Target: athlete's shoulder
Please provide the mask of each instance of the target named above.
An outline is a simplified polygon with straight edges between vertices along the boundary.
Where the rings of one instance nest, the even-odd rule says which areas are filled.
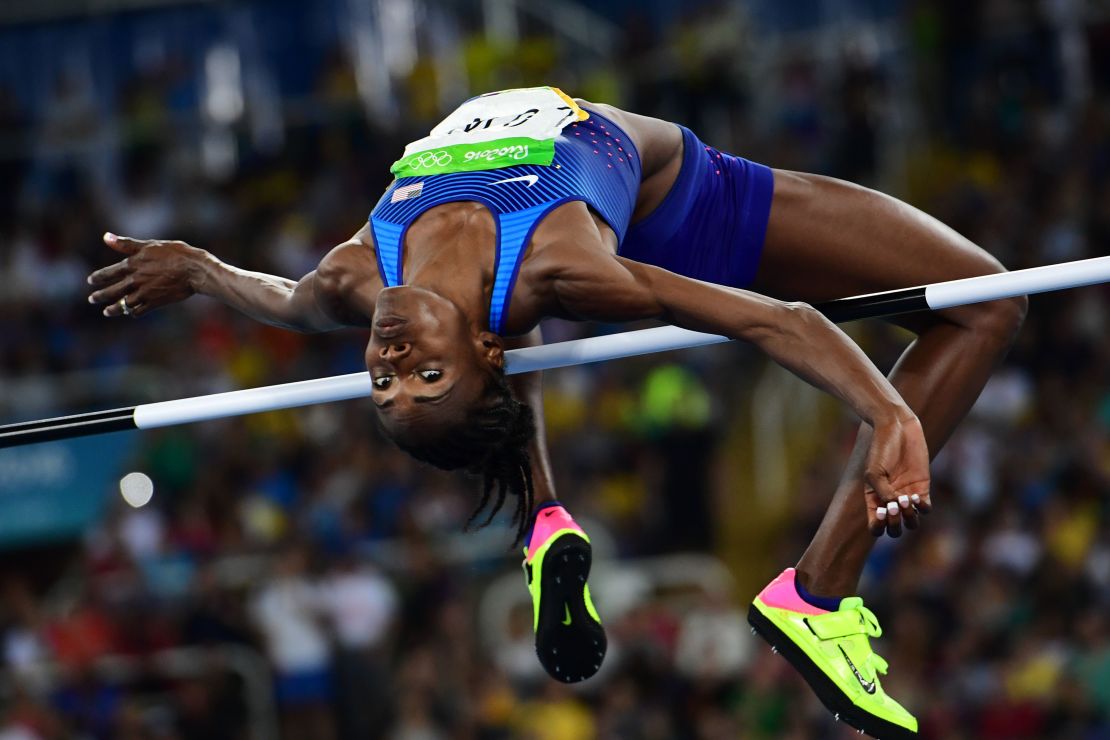
[[[575,104],[587,112],[594,111],[614,121],[615,123],[622,124],[627,115],[626,112],[610,104],[594,102],[581,98],[571,98]]]

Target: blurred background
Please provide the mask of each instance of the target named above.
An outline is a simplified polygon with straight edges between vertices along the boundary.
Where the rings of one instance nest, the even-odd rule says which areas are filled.
[[[902,197],[952,225],[1014,269],[1106,254],[1110,245],[1110,4],[1104,0],[684,0],[450,0],[6,0],[0,13],[0,423],[362,370],[363,331],[308,337],[263,327],[199,297],[135,322],[105,319],[85,302],[87,272],[115,261],[100,234],[184,239],[236,265],[297,278],[364,223],[400,150],[470,94],[538,83],[688,125],[713,145],[777,167],[841,176]],[[550,372],[545,406],[560,495],[595,540],[594,594],[610,635],[610,654],[599,676],[572,688],[547,680],[533,654],[530,603],[505,521],[469,535],[460,528],[476,497],[473,482],[419,467],[382,441],[365,404],[353,402],[161,430],[34,446],[0,452],[0,739],[447,739],[452,738],[830,738],[842,733],[786,663],[750,636],[743,615],[754,592],[801,554],[832,493],[856,427],[844,410],[741,345],[717,347]],[[1018,344],[934,466],[935,513],[921,532],[877,546],[862,591],[887,628],[876,649],[892,663],[886,689],[916,713],[928,738],[1110,738],[1110,294],[1104,286],[1037,296]],[[876,322],[848,327],[880,366],[889,368],[910,337]],[[553,322],[544,326],[548,342],[619,329]]]

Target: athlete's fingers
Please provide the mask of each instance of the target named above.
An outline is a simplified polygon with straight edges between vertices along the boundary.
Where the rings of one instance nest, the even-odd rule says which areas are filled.
[[[897,493],[893,487],[887,475],[882,473],[866,472],[864,478],[865,489],[868,488],[872,490],[881,504],[885,504],[897,500]]]
[[[886,515],[885,503],[880,501],[874,489],[869,485],[865,483],[863,487],[865,508],[867,516],[868,529],[872,536],[879,537],[885,532],[885,521]]]
[[[899,514],[897,505],[893,505],[883,500],[879,493],[871,485],[864,483],[865,506],[868,518],[868,528],[872,536],[879,537],[888,532],[892,526],[900,535],[901,529],[901,518]]]
[[[119,300],[110,304],[103,309],[102,314],[106,317],[118,317],[123,316],[122,308],[119,303]]]
[[[929,515],[932,510],[931,498],[929,492],[925,491],[926,492],[918,494],[916,493],[910,495],[911,503],[916,507],[920,514],[925,515]]]
[[[881,537],[885,531],[887,512],[885,506],[867,506],[868,516],[868,525],[870,534],[874,537]]]
[[[131,267],[126,259],[95,271],[88,276],[87,280],[88,284],[97,287],[108,285],[117,281],[121,278],[129,274]]]
[[[898,502],[904,526],[907,530],[916,530],[919,525],[919,514],[917,509],[912,503],[909,495],[902,494],[898,498]]]
[[[897,502],[891,501],[886,504],[887,515],[886,520],[887,527],[886,530],[889,537],[896,538],[900,537],[902,533],[902,518],[900,508]]]
[[[137,291],[127,296],[126,299],[129,311],[129,317],[134,318],[140,317],[155,309],[157,305],[149,300],[144,289],[141,286]]]
[[[867,520],[868,531],[875,537],[881,536],[885,530],[885,507],[881,505],[873,489],[864,483],[864,503]],[[878,510],[879,507],[883,509],[880,517]]]
[[[117,301],[127,295],[134,287],[133,280],[129,277],[125,277],[124,279],[109,286],[93,293],[88,298],[89,302],[95,304],[109,304]]]
[[[137,253],[143,247],[152,242],[149,240],[138,240],[127,237],[117,235],[110,232],[106,232],[103,237],[105,244],[111,248],[123,254],[130,255]]]
[[[107,305],[102,312],[105,317],[135,316],[143,306],[142,301],[133,294],[129,294],[116,299]],[[128,311],[126,315],[121,304],[121,300],[126,300]]]

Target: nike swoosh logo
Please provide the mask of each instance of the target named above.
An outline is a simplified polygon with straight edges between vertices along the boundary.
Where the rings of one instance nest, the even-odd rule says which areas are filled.
[[[837,646],[863,689],[869,694],[874,694],[876,689],[875,681],[866,681],[841,646]]]
[[[564,604],[565,610],[565,618],[562,624],[565,625],[570,625],[572,620],[569,611],[569,605]]]
[[[528,175],[511,178],[493,182],[492,184],[499,184],[515,182],[527,182],[529,187],[533,186],[538,180],[538,175],[531,174],[533,175]]]
[[[545,517],[549,517],[556,512],[552,511],[554,510],[550,510],[545,512]]]

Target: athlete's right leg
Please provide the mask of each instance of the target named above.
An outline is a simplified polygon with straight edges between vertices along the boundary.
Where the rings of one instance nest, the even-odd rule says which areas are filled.
[[[999,263],[963,237],[912,207],[876,192],[831,179],[776,171],[771,216],[755,288],[769,294],[812,302],[1003,271]],[[881,634],[875,618],[853,594],[874,540],[867,527],[862,470],[872,434],[864,424],[826,517],[796,569],[784,572],[755,599],[749,616],[754,626],[799,669],[824,703],[845,720],[880,737],[913,736],[917,721],[883,692],[877,675],[885,673],[886,663],[871,651],[869,638]],[[1010,347],[1025,314],[1024,298],[949,309],[898,321],[919,334],[891,372],[891,381],[921,421],[931,452],[934,456],[972,405],[995,367]]]

